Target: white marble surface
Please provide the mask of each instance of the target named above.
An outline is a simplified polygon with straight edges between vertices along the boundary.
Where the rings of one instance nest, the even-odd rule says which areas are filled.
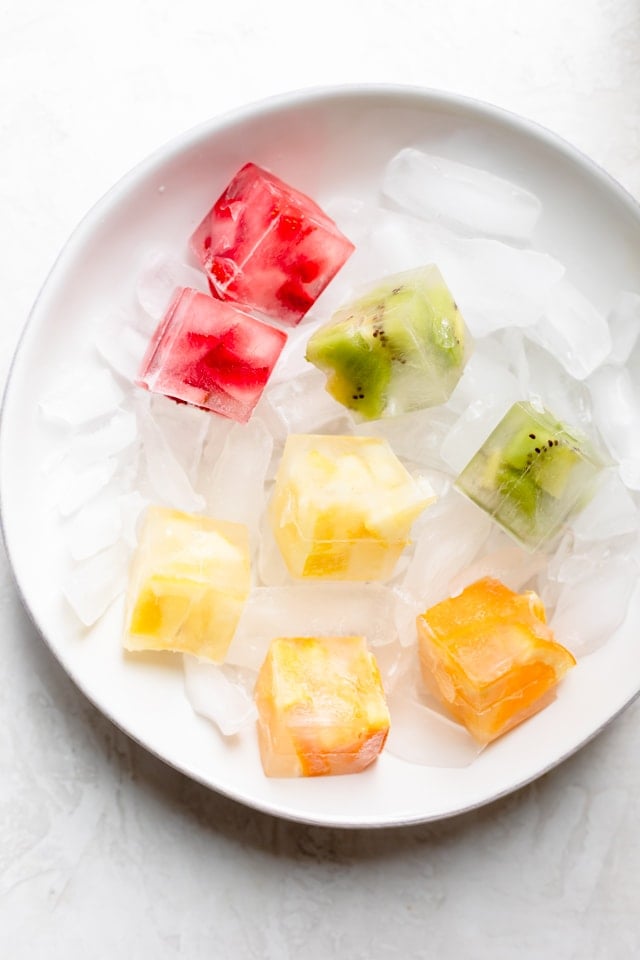
[[[58,666],[23,612],[4,558],[1,565],[0,748],[0,955],[8,960],[209,957],[266,958],[453,958],[613,960],[640,956],[640,722],[640,704],[635,704],[578,754],[540,781],[482,810],[450,821],[393,831],[348,832],[293,825],[247,810],[183,778],[134,744],[89,705]],[[293,88],[351,81],[411,83],[470,94],[540,121],[590,154],[636,196],[640,196],[640,10],[639,0],[543,0],[527,5],[509,0],[367,0],[327,0],[316,9],[298,2],[121,0],[99,5],[72,0],[6,0],[0,3],[0,276],[3,299],[0,362],[3,380],[27,312],[56,254],[83,213],[122,173],[177,132],[236,105]]]

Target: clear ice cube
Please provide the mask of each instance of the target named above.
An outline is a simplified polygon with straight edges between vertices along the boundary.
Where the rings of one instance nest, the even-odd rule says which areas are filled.
[[[119,542],[90,558],[78,563],[62,583],[62,591],[70,605],[84,626],[91,626],[99,619],[114,600],[125,591],[126,585],[129,553],[125,546]]]
[[[194,711],[214,723],[225,737],[233,736],[255,720],[257,716],[257,710],[248,689],[256,674],[248,674],[228,665],[219,665],[185,654],[183,660],[185,687],[186,695]]]
[[[582,580],[566,584],[560,593],[555,611],[550,623],[556,637],[578,657],[591,653],[609,640],[625,619],[631,598],[638,585],[639,568],[637,563],[628,555],[616,555],[600,558],[597,552],[589,565],[585,565],[585,575]]]
[[[123,393],[108,370],[95,371],[70,374],[63,378],[62,384],[58,379],[58,387],[41,401],[40,407],[45,418],[52,421],[57,421],[73,427],[79,427],[106,416],[115,412],[124,398]]]
[[[629,358],[638,340],[640,332],[640,294],[628,291],[621,291],[614,306],[609,314],[608,319],[612,343],[611,351],[607,359],[607,363],[616,364],[625,364]]]
[[[261,420],[255,417],[247,424],[236,424],[228,434],[219,457],[204,487],[208,508],[213,516],[248,525],[253,541],[257,541],[260,520],[265,504],[264,492],[266,475],[273,449],[273,438]]]
[[[429,219],[438,219],[482,235],[506,237],[517,240],[526,240],[532,235],[542,209],[539,199],[529,191],[516,184],[474,167],[446,158],[432,155],[410,147],[400,151],[388,164],[383,183],[383,192],[388,198],[409,211]]]
[[[557,359],[571,376],[578,380],[586,379],[608,357],[612,346],[611,336],[607,321],[588,298],[566,280],[556,286],[544,315],[536,325],[527,329],[527,336],[544,348]]]
[[[397,636],[394,614],[395,597],[390,589],[378,584],[356,584],[337,583],[330,584],[260,587],[253,590],[245,607],[234,638],[227,654],[227,662],[255,670],[261,666],[270,644],[275,637],[298,636],[364,636],[372,649],[392,643]]]
[[[208,295],[209,291],[205,275],[199,270],[177,259],[165,251],[157,250],[148,253],[139,271],[136,292],[138,301],[143,310],[154,320],[159,321],[167,309],[177,289],[183,287],[191,287]]]

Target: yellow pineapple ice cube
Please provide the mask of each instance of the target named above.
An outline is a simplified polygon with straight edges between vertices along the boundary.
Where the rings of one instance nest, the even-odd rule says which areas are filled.
[[[412,522],[436,496],[429,488],[420,487],[397,458],[386,441],[378,438],[346,436],[290,435],[287,440],[277,476],[270,514],[274,535],[289,571],[295,578],[320,578],[359,581],[389,579],[403,550],[408,545]]]
[[[223,660],[234,633],[250,588],[249,536],[244,525],[186,513],[159,506],[150,506],[146,512],[131,570],[124,646],[129,650],[166,650],[186,652],[218,662]]]

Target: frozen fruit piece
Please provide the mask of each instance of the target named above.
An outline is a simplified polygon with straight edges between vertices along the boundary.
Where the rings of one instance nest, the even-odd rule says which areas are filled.
[[[433,264],[419,269],[387,277],[363,296],[342,308],[333,316],[332,321],[315,332],[307,345],[307,359],[328,375],[327,389],[338,401],[367,419],[375,419],[445,403],[459,380],[468,357],[470,342],[461,314],[438,268]]]
[[[360,581],[388,579],[402,551],[409,542],[410,529],[414,520],[435,497],[430,488],[420,487],[396,457],[387,442],[378,438],[343,436],[289,435],[278,471],[270,512],[271,522],[275,538],[291,575],[302,578],[310,577]]]
[[[258,401],[286,341],[285,333],[244,314],[231,305],[190,288],[181,288],[156,330],[145,355],[136,384],[151,391],[207,409],[240,422],[247,422]]]
[[[212,292],[223,299],[229,299],[291,325],[297,324],[354,250],[354,246],[338,229],[336,225],[313,200],[255,164],[249,162],[239,170],[192,236],[191,247],[208,275]]]
[[[255,689],[260,753],[265,775],[275,777],[312,776],[360,772],[375,760],[383,748],[389,729],[389,714],[376,661],[368,651],[363,636],[280,638],[274,640],[260,671]]]
[[[158,506],[151,506],[146,513],[130,575],[127,623],[124,644],[128,650],[169,650],[189,653],[218,662],[223,660],[234,633],[250,588],[248,531],[244,525],[194,515]]]
[[[547,411],[538,408],[530,403],[518,402],[512,406],[456,480],[457,488],[485,510],[508,532],[529,549],[535,549],[558,532],[566,520],[577,513],[588,502],[595,491],[598,476],[604,464],[588,438],[568,428]]]
[[[547,705],[557,684],[576,661],[569,651],[556,642],[546,622],[544,606],[535,592],[516,594],[497,580],[485,578],[470,585],[460,594],[435,605],[417,618],[420,661],[425,684],[480,742],[488,742],[503,734]]]

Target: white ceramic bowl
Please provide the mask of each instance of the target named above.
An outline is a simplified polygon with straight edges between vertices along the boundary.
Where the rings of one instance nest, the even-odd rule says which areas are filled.
[[[579,748],[630,702],[640,690],[640,661],[636,650],[640,605],[636,595],[626,625],[598,651],[583,660],[563,684],[562,695],[549,708],[487,749],[468,767],[457,769],[419,767],[384,754],[377,764],[359,776],[302,780],[268,780],[263,776],[253,736],[225,741],[211,725],[194,714],[184,695],[181,668],[173,657],[130,662],[121,655],[118,619],[107,614],[89,635],[81,628],[59,592],[60,576],[68,563],[62,543],[60,520],[47,498],[42,466],[60,438],[38,415],[38,400],[50,390],[60,365],[70,362],[87,371],[96,363],[86,319],[109,310],[117,290],[118,302],[134,294],[135,264],[146,249],[159,245],[183,250],[189,233],[221,186],[248,158],[270,168],[323,203],[338,193],[370,199],[378,189],[384,164],[401,147],[415,143],[462,160],[517,181],[543,198],[544,212],[537,235],[538,244],[566,264],[570,276],[598,305],[622,288],[640,288],[640,210],[620,187],[571,146],[533,124],[491,106],[458,97],[417,89],[386,87],[352,87],[290,94],[213,120],[169,143],[127,175],[87,214],[60,255],[34,307],[13,364],[4,401],[1,442],[0,487],[5,538],[18,586],[35,623],[70,676],[102,712],[148,749],[188,775],[246,804],[284,817],[321,824],[363,826],[406,824],[443,817],[481,805],[532,780]]]

